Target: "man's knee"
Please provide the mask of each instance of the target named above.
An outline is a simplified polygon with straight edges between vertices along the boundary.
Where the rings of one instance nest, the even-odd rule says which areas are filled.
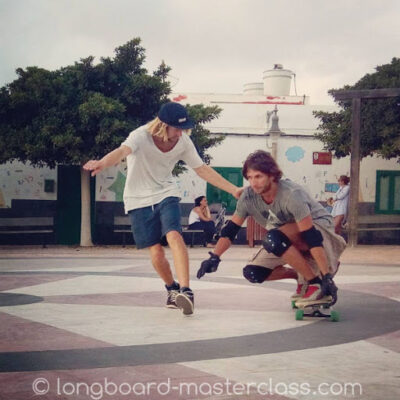
[[[165,236],[166,236],[166,239],[169,245],[172,246],[175,244],[180,244],[183,242],[183,238],[181,233],[179,231],[175,230],[170,230],[172,231],[167,232]]]
[[[165,260],[165,254],[164,250],[160,244],[157,244],[152,246],[149,249],[152,261],[154,262],[152,263],[159,263]]]
[[[272,271],[273,270],[265,267],[254,265],[247,265],[247,266],[243,268],[243,275],[249,282],[254,283],[262,283],[268,278]]]
[[[278,257],[281,257],[289,248],[292,244],[291,240],[281,231],[278,229],[271,229],[267,234],[263,242],[263,246],[266,251],[273,254]]]

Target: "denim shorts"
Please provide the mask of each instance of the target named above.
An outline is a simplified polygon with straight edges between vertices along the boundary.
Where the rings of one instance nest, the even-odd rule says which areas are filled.
[[[131,220],[131,226],[136,246],[139,249],[149,247],[161,242],[161,238],[171,231],[175,231],[182,232],[180,207],[179,205],[179,197],[167,197],[159,203],[155,205],[132,210],[128,212]]]

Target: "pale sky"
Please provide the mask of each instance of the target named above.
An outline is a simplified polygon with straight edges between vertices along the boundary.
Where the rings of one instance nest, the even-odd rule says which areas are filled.
[[[37,66],[52,70],[69,65],[90,55],[95,56],[98,62],[102,56],[113,56],[115,48],[139,36],[146,51],[145,67],[152,73],[163,60],[172,68],[173,92],[241,93],[245,82],[262,82],[263,72],[279,63],[296,74],[297,94],[310,96],[311,104],[334,104],[326,91],[354,83],[367,73],[373,73],[375,66],[390,63],[393,57],[400,57],[400,0],[160,0],[0,0],[0,87],[16,79],[15,68]]]

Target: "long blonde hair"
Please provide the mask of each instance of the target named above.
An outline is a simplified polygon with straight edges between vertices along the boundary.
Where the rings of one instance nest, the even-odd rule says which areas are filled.
[[[147,124],[147,128],[153,137],[154,136],[155,136],[162,139],[164,142],[168,141],[167,129],[168,125],[160,120],[157,116],[156,118],[155,118]]]
[[[169,125],[163,122],[157,117],[151,121],[147,123],[147,128],[151,135],[159,138],[166,142],[168,141],[168,137],[167,128]],[[182,130],[184,134],[185,132],[189,137],[190,135],[192,130],[190,129],[184,129],[186,130]]]

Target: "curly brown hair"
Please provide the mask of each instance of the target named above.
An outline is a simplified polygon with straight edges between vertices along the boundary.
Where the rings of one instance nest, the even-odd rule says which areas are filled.
[[[271,155],[271,154],[263,150],[257,150],[249,155],[246,160],[243,166],[242,173],[243,177],[247,179],[247,173],[249,169],[256,170],[273,177],[275,182],[278,182],[282,176],[282,172],[276,162]]]

